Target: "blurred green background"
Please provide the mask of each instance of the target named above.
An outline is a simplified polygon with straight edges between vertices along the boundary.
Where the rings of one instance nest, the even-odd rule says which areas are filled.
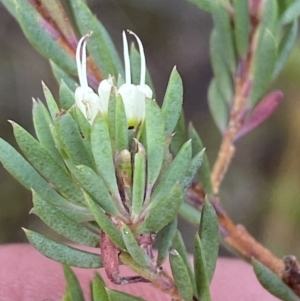
[[[290,253],[300,256],[300,163],[300,100],[298,96],[300,92],[300,43],[298,43],[291,56],[287,66],[273,88],[282,89],[285,95],[284,100],[272,118],[265,124],[238,142],[238,150],[221,190],[222,203],[235,222],[244,224],[252,234],[270,248],[279,256]],[[95,0],[89,2],[92,9],[110,33],[120,53],[122,45],[121,32],[125,29],[130,29],[137,33],[144,44],[147,62],[154,83],[158,103],[162,100],[171,69],[176,65],[183,79],[184,85],[184,106],[187,121],[193,121],[201,136],[212,165],[215,159],[221,138],[209,114],[206,98],[207,90],[212,74],[209,57],[208,43],[212,24],[210,16],[182,0],[153,0],[149,1],[131,0]],[[33,133],[31,117],[32,97],[43,99],[41,85],[42,79],[57,96],[58,88],[47,61],[34,50],[24,37],[18,25],[0,4],[0,136],[15,145],[8,119],[14,120]],[[49,236],[55,236],[35,216],[27,214],[31,208],[31,195],[1,167],[0,172],[0,243],[26,242],[21,226],[41,231],[47,231]],[[190,249],[192,244],[194,227],[182,221],[180,226]]]

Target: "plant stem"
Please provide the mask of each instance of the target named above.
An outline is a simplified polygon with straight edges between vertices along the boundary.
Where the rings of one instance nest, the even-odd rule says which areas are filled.
[[[223,238],[225,243],[239,252],[241,255],[249,260],[253,257],[263,263],[267,267],[280,276],[284,268],[284,261],[278,258],[272,253],[251,236],[251,234],[247,231],[245,227],[239,224],[235,225],[225,211],[221,209],[220,205],[213,202],[218,218],[219,224],[226,232]]]
[[[68,36],[69,35],[64,34],[64,28],[61,28],[55,19],[55,16],[52,16],[48,11],[46,6],[41,1],[35,0],[30,0],[29,2],[35,9],[40,16],[41,22],[46,29],[46,32],[50,33],[50,34],[55,41],[69,56],[75,60],[75,54],[77,42],[75,34],[72,30],[72,27],[67,17],[64,20],[64,27],[68,27],[73,34]],[[94,61],[89,57],[87,61],[88,76],[94,89],[97,89],[99,83],[103,78],[103,76],[97,67]],[[61,7],[61,11],[64,15],[66,13]]]
[[[223,138],[217,158],[215,162],[211,176],[212,183],[214,194],[217,195],[221,184],[227,171],[236,150],[234,143],[236,136],[242,127],[245,115],[247,111],[246,107],[247,103],[247,98],[250,90],[251,82],[247,75],[243,79],[244,75],[236,78],[236,85],[235,96],[233,102],[233,106],[230,113],[230,118],[228,127],[223,136]],[[239,64],[244,66],[244,61]],[[251,57],[248,61],[247,65],[251,61]]]
[[[214,195],[212,202],[218,217],[220,229],[224,242],[231,248],[239,253],[249,261],[253,258],[258,260],[267,267],[279,276],[286,284],[290,286],[297,295],[300,296],[299,286],[291,285],[295,282],[293,278],[293,273],[285,274],[286,264],[283,260],[277,257],[271,252],[257,241],[242,225],[235,225],[234,223],[220,205],[218,195],[220,186],[228,169],[236,150],[234,142],[236,136],[243,125],[243,119],[246,113],[246,102],[249,91],[251,88],[251,80],[247,75],[244,80],[238,78],[236,81],[236,91],[232,109],[228,128],[224,134],[218,155],[212,171],[211,177]],[[190,188],[195,203],[195,196],[198,195],[199,202],[203,202],[203,191],[197,184]],[[296,271],[299,273],[299,269]]]
[[[236,73],[234,76],[235,89],[234,93],[232,106],[230,109],[230,116],[228,126],[223,136],[223,138],[212,172],[211,177],[214,194],[217,195],[221,184],[228,169],[236,150],[234,143],[235,138],[242,127],[249,109],[247,102],[249,96],[252,88],[252,80],[251,69],[252,67],[254,54],[257,46],[257,42],[255,36],[259,23],[257,16],[253,16],[250,18],[251,26],[251,30],[249,36],[249,45],[247,54],[244,58],[240,58]]]
[[[232,250],[236,251],[246,259],[250,261],[253,257],[261,262],[271,270],[277,274],[277,275],[281,276],[285,266],[283,260],[278,258],[262,245],[252,237],[250,233],[246,230],[244,226],[240,225],[235,225],[220,204],[219,200],[216,197],[211,200],[212,205],[213,205],[217,215],[219,222],[219,227],[222,238],[226,245]],[[188,199],[191,201],[193,206],[200,210],[201,210],[204,201],[203,198],[203,191],[201,191],[201,187],[198,185],[192,185],[188,194],[193,197]]]
[[[171,296],[173,301],[184,301],[180,296],[179,292],[175,284],[173,279],[163,270],[161,270],[157,267],[152,266],[148,268],[144,268],[138,265],[131,257],[128,253],[122,252],[119,256],[121,262],[131,269],[133,271],[144,278],[150,281],[151,285]]]

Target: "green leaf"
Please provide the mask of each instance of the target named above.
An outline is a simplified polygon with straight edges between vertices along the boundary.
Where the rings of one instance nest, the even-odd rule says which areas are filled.
[[[130,255],[130,254],[126,252],[122,252],[119,254],[119,258],[121,262],[122,263],[138,275],[150,281],[151,282],[157,281],[158,280],[158,276],[156,271],[154,272],[150,270],[152,269],[145,269],[145,268],[140,266]]]
[[[72,117],[75,122],[79,128],[80,134],[87,149],[91,150],[91,144],[90,140],[91,132],[91,126],[87,119],[83,114],[80,109],[76,106],[72,106],[69,110],[69,113]]]
[[[4,6],[12,16],[16,19],[17,19],[17,13],[16,9],[17,3],[15,0],[1,0],[1,1]]]
[[[134,85],[138,85],[140,84],[141,72],[141,59],[140,55],[133,42],[130,47],[130,58],[131,74],[132,82]],[[145,81],[148,86],[153,90],[153,84],[148,70],[146,70],[146,79]]]
[[[111,144],[109,132],[107,124],[104,116],[99,114],[95,119],[92,126],[91,139],[92,150],[98,173],[100,174],[115,197],[119,196],[118,188],[116,180],[114,162],[113,154]]]
[[[85,208],[77,206],[68,202],[49,186],[48,184],[37,172],[15,149],[2,139],[0,137],[0,160],[7,171],[26,188],[29,190],[33,189],[35,191],[44,199],[61,210],[67,215],[71,218],[80,222],[87,221],[91,219],[91,215]]]
[[[278,53],[276,62],[273,74],[273,79],[277,77],[285,65],[286,62],[297,39],[298,27],[298,20],[295,19],[292,23],[288,25],[280,41],[278,48]]]
[[[121,225],[121,229],[122,237],[128,252],[131,256],[140,266],[145,267],[149,267],[150,265],[150,259],[147,255],[141,248],[138,244],[133,234],[129,228],[126,224],[122,223]]]
[[[107,121],[108,125],[110,139],[112,151],[114,154],[116,151],[116,143],[117,145],[116,136],[116,97],[117,97],[115,89],[111,89],[111,91],[108,104]]]
[[[181,235],[179,231],[177,230],[173,239],[172,244],[172,248],[174,248],[180,255],[185,264],[186,267],[189,275],[189,279],[191,280],[193,288],[194,295],[197,296],[197,292],[194,274],[190,263],[188,253],[185,246],[184,242]]]
[[[50,59],[50,63],[52,71],[59,85],[63,79],[63,81],[64,81],[71,91],[75,91],[76,87],[78,86],[76,82],[73,77],[72,77],[52,61]]]
[[[108,108],[108,114],[107,119],[112,149],[113,153],[117,151],[119,152],[125,149],[128,149],[129,140],[132,141],[129,138],[128,124],[125,110],[123,101],[121,95],[116,95],[117,90],[112,89],[110,94]]]
[[[98,272],[95,272],[94,275],[92,282],[92,300],[95,301],[109,301],[106,289],[105,284],[102,278]]]
[[[255,273],[259,281],[264,288],[272,294],[282,300],[287,301],[299,301],[299,298],[280,278],[260,262],[253,258],[252,259],[252,263],[254,270]]]
[[[69,290],[68,289],[67,287],[64,295],[61,301],[73,301]]]
[[[197,6],[202,10],[209,12],[211,12],[211,8],[210,1],[212,0],[186,0],[189,2]]]
[[[47,58],[51,58],[54,63],[62,69],[71,74],[76,74],[77,70],[76,66],[75,61],[57,42],[48,32],[44,27],[52,25],[45,24],[45,21],[38,13],[33,7],[33,6],[26,1],[17,1],[16,7],[17,11],[17,18],[22,29],[25,35],[30,42],[41,54]]]
[[[122,238],[122,236],[120,232],[114,224],[99,206],[86,194],[85,195],[85,199],[88,207],[93,215],[95,219],[95,220],[101,229],[106,233],[109,238],[115,245],[124,250],[126,250],[126,247]]]
[[[288,8],[285,11],[282,16],[281,20],[280,20],[282,25],[287,25],[285,24],[293,23],[300,15],[300,2],[297,0],[290,4]]]
[[[179,152],[175,158],[172,162],[167,170],[162,177],[160,181],[156,187],[150,199],[152,206],[155,204],[160,203],[161,199],[165,198],[173,187],[176,182],[181,184],[185,176],[190,165],[192,152],[192,147],[190,139],[184,144]]]
[[[157,259],[157,265],[160,266],[165,260],[169,252],[169,250],[172,244],[172,241],[176,232],[177,228],[177,219],[174,219],[161,230],[157,239],[157,248],[158,252]]]
[[[273,34],[275,34],[276,28],[277,30],[278,6],[277,1],[267,0],[269,1],[265,1],[264,4],[263,10],[261,14],[262,16],[262,18],[259,25],[260,27],[261,28],[266,29],[272,33]]]
[[[147,189],[151,190],[158,177],[160,170],[162,166],[164,156],[165,140],[165,136],[164,123],[161,111],[159,107],[155,101],[151,100],[146,100],[146,116],[145,120],[144,131],[142,134],[142,141],[146,148],[147,156]]]
[[[19,146],[22,151],[35,168],[64,195],[64,197],[72,202],[79,204],[84,204],[83,196],[81,192],[79,187],[75,184],[71,178],[63,168],[54,161],[54,160],[34,138],[26,131],[16,123],[12,123],[14,135]]]
[[[275,38],[268,28],[262,28],[261,29],[258,35],[257,49],[256,49],[251,70],[251,74],[253,79],[253,84],[251,92],[249,98],[249,103],[253,108],[263,95],[268,87],[270,83],[274,70],[276,58],[277,50],[277,43]]]
[[[132,190],[132,219],[133,223],[137,222],[144,202],[145,189],[146,175],[146,156],[144,147],[139,143],[138,144],[138,151],[135,155],[134,160],[133,185]]]
[[[59,94],[59,98],[60,104],[62,109],[67,110],[69,110],[75,103],[75,95],[74,93],[68,86],[64,81],[63,78],[60,83]]]
[[[177,182],[168,193],[163,196],[160,200],[155,202],[151,202],[147,210],[147,215],[145,219],[138,229],[140,233],[146,233],[157,232],[160,230],[175,218],[177,217],[179,209],[182,203],[183,198],[180,186]]]
[[[33,117],[33,122],[36,134],[39,141],[42,146],[52,157],[61,167],[65,168],[62,158],[59,152],[56,147],[52,134],[50,127],[50,124],[52,124],[52,121],[48,111],[42,102],[33,100],[33,105],[32,113]]]
[[[115,141],[116,149],[117,151],[121,151],[125,149],[128,149],[128,125],[125,110],[123,101],[120,95],[117,95],[116,98],[115,119]]]
[[[228,105],[219,90],[215,79],[213,79],[210,84],[208,91],[208,101],[209,109],[214,121],[218,128],[221,133],[223,133],[226,129],[228,125],[229,116],[229,112]]]
[[[196,233],[195,244],[194,259],[194,263],[195,279],[197,288],[198,296],[201,301],[211,301],[211,298],[209,288],[209,281],[207,277],[206,270],[206,265],[203,248],[203,245],[198,235]]]
[[[212,189],[210,166],[206,152],[203,155],[203,162],[200,168],[199,167],[198,176],[200,181],[206,193],[211,194],[213,193],[213,187]],[[193,156],[197,153],[201,151],[203,148],[203,144],[197,132],[191,123],[189,125],[188,132],[189,138],[192,139],[192,144]]]
[[[202,245],[202,255],[205,261],[207,281],[210,283],[212,279],[215,269],[218,256],[219,246],[219,229],[218,220],[215,211],[213,207],[210,203],[206,201],[202,209],[199,230],[199,235],[201,239]]]
[[[96,64],[105,79],[110,75],[117,77],[119,73],[122,75],[124,74],[120,59],[113,43],[107,31],[82,0],[72,0],[74,1],[69,1],[78,27],[80,31],[81,37],[91,31],[93,32],[87,44],[88,49]]]
[[[266,91],[271,81],[274,71],[277,53],[277,34],[278,34],[277,30],[278,26],[277,25],[278,9],[276,1],[265,1],[262,17],[259,27],[256,34],[256,47],[252,65],[250,70],[253,80],[252,85],[252,89],[249,98],[249,105],[253,108],[263,95]]]
[[[167,136],[172,134],[175,128],[180,116],[182,110],[183,96],[183,89],[182,80],[175,66],[170,76],[170,77],[164,98],[163,103],[161,110],[165,125],[165,131]]]
[[[63,267],[64,274],[67,284],[69,293],[71,297],[72,301],[85,301],[85,300],[82,289],[81,289],[79,281],[75,274],[69,266],[64,264]]]
[[[225,99],[225,104],[229,104],[233,102],[232,96],[233,98],[233,81],[232,76],[230,73],[229,67],[226,62],[227,62],[224,51],[224,45],[220,43],[220,34],[222,34],[215,29],[211,32],[210,43],[210,53],[212,65],[213,70],[215,77],[214,81],[220,94],[222,98],[219,97],[214,101],[218,103]]]
[[[250,22],[248,4],[248,0],[234,0],[233,2],[234,14],[234,30],[236,45],[239,55],[244,58],[247,54],[248,50],[248,45],[250,26]]]
[[[173,277],[177,288],[178,288],[180,295],[183,299],[187,301],[191,301],[193,298],[193,289],[189,274],[183,259],[182,258],[178,252],[174,249],[172,250],[171,250],[169,254],[169,258],[172,274]]]
[[[60,111],[54,98],[51,92],[48,87],[47,87],[43,81],[42,80],[42,84],[44,96],[46,100],[47,106],[49,110],[51,116],[53,120],[54,120],[59,113]]]
[[[106,212],[114,216],[119,216],[120,214],[115,204],[114,200],[101,176],[97,175],[92,169],[84,165],[80,165],[75,168],[72,172],[75,177],[79,182],[80,185],[93,199]]]
[[[145,301],[145,300],[139,297],[133,296],[129,294],[115,290],[107,289],[107,293],[110,301]]]
[[[32,212],[38,216],[52,229],[59,234],[77,243],[93,247],[99,246],[99,236],[89,231],[85,227],[71,219],[62,212],[52,205],[41,198],[38,194],[33,191],[33,200],[34,207],[31,212]]]
[[[173,137],[171,136],[167,137],[166,138],[165,148],[163,162],[160,172],[160,173],[157,179],[157,183],[159,183],[164,176],[166,171],[167,171],[170,165],[173,160],[173,156],[171,153],[170,148],[170,144]]]
[[[278,6],[278,14],[281,15],[282,15],[291,4],[295,2],[295,0],[277,0]]]
[[[181,187],[183,192],[183,195],[185,195],[193,180],[199,169],[202,164],[203,160],[203,156],[205,151],[205,149],[204,149],[201,151],[193,157],[191,161],[186,174],[184,178],[181,183]]]
[[[183,109],[180,116],[180,117],[175,128],[175,134],[172,138],[171,145],[171,151],[173,155],[177,155],[177,154],[186,140],[186,130],[184,114]]]
[[[120,195],[122,195],[122,201],[118,201],[118,204],[123,208],[119,210],[121,211],[123,215],[127,216],[128,214],[127,209],[126,211],[125,207],[131,209],[132,205],[132,168],[133,168],[132,164],[131,153],[126,149],[117,154],[115,158],[116,165],[116,169],[118,174],[118,180],[121,184],[120,191]]]
[[[179,212],[179,213],[184,219],[193,224],[198,225],[199,225],[201,216],[200,212],[195,208],[188,204],[184,202],[181,206]]]
[[[56,118],[55,123],[55,129],[57,133],[59,141],[61,147],[69,158],[77,165],[86,165],[90,167],[94,167],[94,163],[90,153],[85,144],[79,132],[77,125],[68,112]]]
[[[81,250],[62,244],[53,241],[36,232],[27,229],[23,229],[30,243],[40,252],[47,257],[64,264],[71,266],[83,268],[98,268],[102,267],[102,260],[100,255]]]
[[[225,8],[224,1],[220,0],[213,0],[215,1],[210,1],[213,20],[217,34],[220,39],[219,43],[223,46],[223,52],[229,69],[233,75],[236,70],[236,60],[233,39],[233,32],[229,15]]]

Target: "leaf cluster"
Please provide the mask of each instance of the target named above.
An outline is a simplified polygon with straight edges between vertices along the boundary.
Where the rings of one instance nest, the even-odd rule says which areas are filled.
[[[159,287],[160,278],[163,273],[158,272],[163,262],[169,258],[177,299],[211,301],[209,288],[215,268],[218,253],[219,235],[217,216],[212,205],[205,200],[201,214],[185,200],[189,188],[196,179],[208,196],[213,195],[210,167],[201,139],[191,123],[187,130],[182,110],[183,92],[182,80],[175,67],[172,71],[161,108],[154,100],[146,100],[146,118],[137,129],[128,129],[123,101],[119,95],[111,93],[107,116],[100,113],[91,125],[74,103],[74,91],[77,85],[75,55],[78,38],[93,30],[88,46],[88,76],[91,87],[96,89],[101,80],[112,75],[119,86],[124,76],[124,69],[113,42],[102,24],[93,14],[83,0],[67,1],[68,12],[57,0],[27,1],[1,0],[20,25],[26,36],[35,48],[49,60],[54,74],[60,84],[58,103],[54,98],[50,90],[43,84],[46,106],[40,100],[34,100],[32,113],[35,132],[35,137],[12,121],[14,135],[22,154],[0,138],[0,160],[5,168],[25,187],[32,191],[33,205],[31,212],[39,217],[48,226],[71,242],[95,248],[100,248],[102,233],[106,236],[118,252],[120,264],[126,264],[140,276]],[[276,0],[257,1],[258,7],[251,7],[248,0],[187,0],[212,15],[214,26],[210,40],[211,57],[214,76],[208,91],[209,106],[215,122],[222,133],[228,129],[231,111],[235,104],[237,95],[242,94],[246,101],[241,111],[245,116],[256,107],[252,114],[254,123],[242,132],[247,133],[267,118],[256,118],[267,106],[262,99],[271,83],[281,71],[296,40],[300,10],[299,0]],[[92,251],[84,251],[64,243],[53,241],[31,230],[25,230],[28,239],[42,254],[63,264],[68,286],[63,300],[82,301],[84,297],[77,278],[69,266],[95,269],[105,266],[105,258]],[[277,297],[287,301],[298,300],[297,296],[274,274],[259,262],[253,259],[254,270],[263,286]],[[91,286],[92,300],[141,300],[143,299],[107,288],[99,274],[95,273]],[[194,261],[191,265],[181,234],[177,229],[177,214],[200,226],[195,238]],[[130,52],[133,83],[138,84],[140,64],[140,55],[133,45]],[[158,235],[157,243],[158,255],[154,260],[145,249],[152,248],[152,242],[145,247],[141,241],[145,236]],[[151,78],[147,72],[147,83],[152,86]]]
[[[298,18],[300,14],[299,1],[295,0],[288,1],[278,0],[255,1],[241,0],[187,0],[212,15],[214,26],[210,39],[210,53],[214,77],[211,82],[208,92],[208,100],[211,113],[213,118],[221,133],[225,131],[228,126],[230,111],[241,82],[246,82],[248,91],[243,92],[247,99],[247,107],[251,110],[260,102],[271,84],[277,77],[283,68],[296,41],[298,29]]]

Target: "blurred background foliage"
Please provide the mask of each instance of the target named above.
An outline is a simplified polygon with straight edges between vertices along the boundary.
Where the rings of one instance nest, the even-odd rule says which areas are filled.
[[[252,234],[279,256],[291,253],[300,256],[300,168],[300,100],[298,95],[300,91],[300,40],[293,51],[286,68],[272,87],[283,90],[285,99],[268,122],[238,142],[238,151],[221,189],[221,198],[225,208],[236,223],[244,224]],[[184,85],[184,107],[187,121],[192,121],[201,136],[212,165],[216,157],[221,138],[208,111],[207,98],[207,90],[212,74],[209,57],[209,39],[212,23],[209,15],[182,0],[172,0],[172,6],[168,0],[141,1],[137,0],[90,0],[89,3],[92,10],[103,23],[111,35],[120,53],[122,45],[121,32],[125,29],[130,29],[137,33],[143,42],[146,54],[147,64],[153,79],[158,103],[162,100],[171,69],[176,65],[183,79]],[[36,52],[26,39],[15,21],[1,5],[0,8],[0,136],[16,147],[8,119],[12,119],[33,133],[31,117],[32,97],[40,97],[43,101],[41,79],[57,96],[58,88],[47,61]],[[35,216],[27,214],[31,208],[31,194],[12,178],[2,167],[0,173],[0,243],[22,242],[27,241],[20,227],[39,229],[39,231],[49,231]],[[194,236],[189,224],[181,221],[181,229],[190,250]]]

